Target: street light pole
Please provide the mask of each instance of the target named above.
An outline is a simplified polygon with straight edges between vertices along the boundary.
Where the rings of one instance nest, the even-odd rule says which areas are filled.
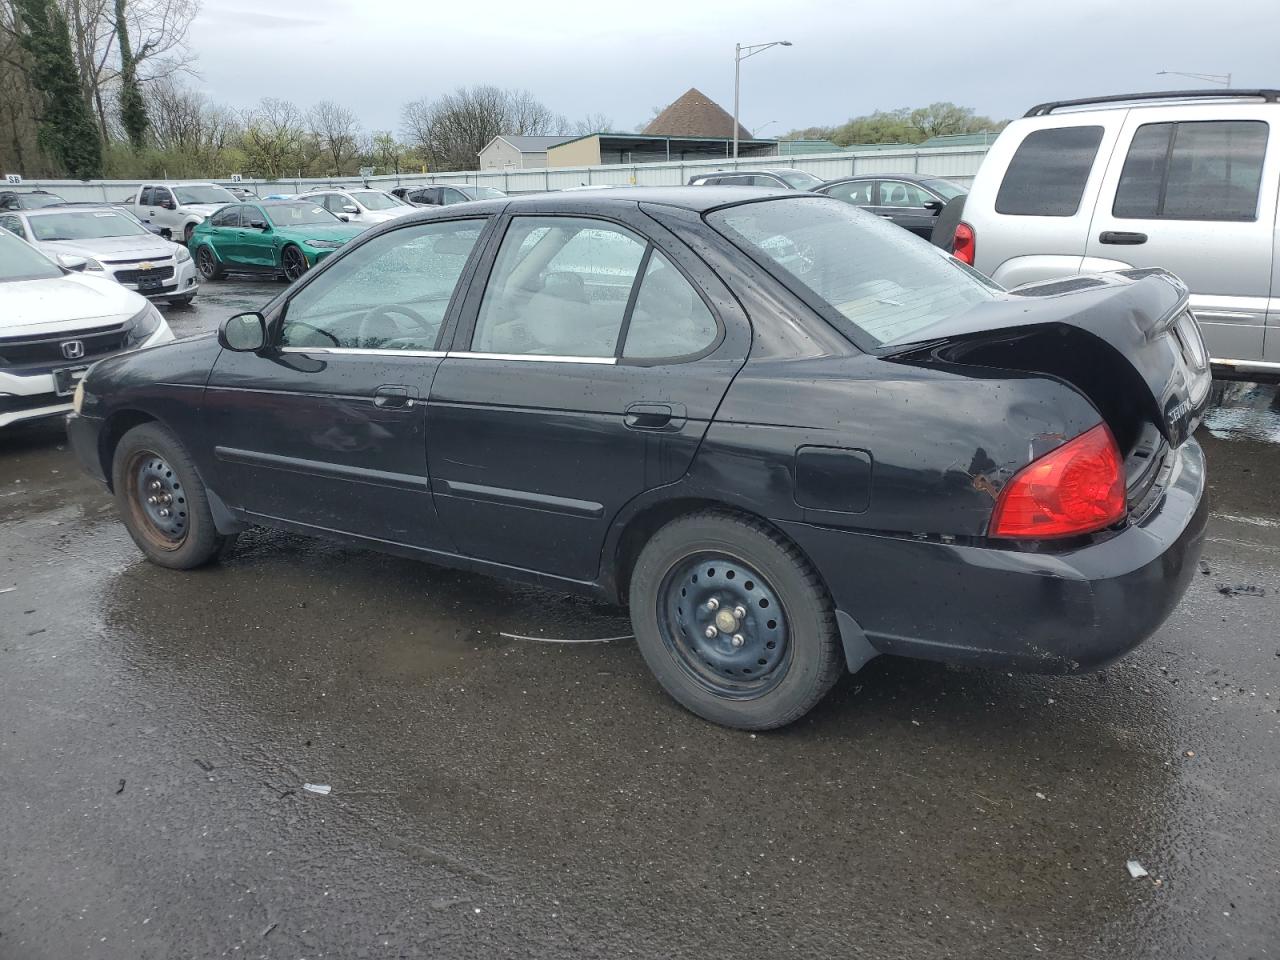
[[[735,71],[734,94],[733,135],[733,158],[737,160],[739,152],[739,135],[740,81],[740,64],[744,60],[774,46],[792,46],[791,41],[775,41],[766,43],[748,45],[744,46],[740,43],[735,43]]]
[[[1231,88],[1232,78],[1232,73],[1222,74],[1211,74],[1161,70],[1155,75],[1171,75],[1185,77],[1206,82],[1223,84],[1227,88]]]

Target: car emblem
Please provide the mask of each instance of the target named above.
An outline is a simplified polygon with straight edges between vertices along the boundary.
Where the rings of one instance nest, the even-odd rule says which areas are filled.
[[[83,342],[78,340],[69,340],[61,343],[61,350],[64,358],[71,360],[83,358],[85,351]]]
[[[151,262],[142,262],[138,264],[138,269],[144,271],[150,270],[154,268],[154,264]]]

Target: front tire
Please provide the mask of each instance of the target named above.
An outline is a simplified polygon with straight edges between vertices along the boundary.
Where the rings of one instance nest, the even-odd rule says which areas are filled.
[[[685,708],[712,722],[748,731],[783,727],[804,715],[826,694],[839,677],[843,661],[832,602],[821,579],[798,549],[763,522],[721,511],[706,511],[677,519],[658,531],[641,552],[630,580],[630,606],[638,647],[660,685]]]
[[[153,563],[173,569],[189,569],[206,564],[220,553],[228,539],[218,533],[214,524],[205,488],[186,449],[170,431],[156,423],[146,423],[133,428],[124,434],[115,450],[112,466],[113,490],[122,519],[134,542]]]
[[[218,260],[212,249],[206,244],[199,246],[196,252],[196,258],[197,268],[203,278],[208,281],[219,281],[225,276],[225,267]]]

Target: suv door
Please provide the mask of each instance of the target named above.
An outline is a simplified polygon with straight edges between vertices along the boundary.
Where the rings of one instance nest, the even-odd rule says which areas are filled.
[[[910,232],[927,239],[931,236],[937,212],[924,206],[930,201],[938,201],[937,197],[918,185],[910,182],[881,178],[878,182],[878,200],[871,209],[880,217],[891,221]]]
[[[183,216],[178,210],[178,205],[171,189],[165,186],[154,186],[152,192],[152,205],[149,209],[152,221],[159,226],[168,227],[173,231],[174,236],[181,237],[182,233],[181,229]],[[171,206],[164,206],[167,202]]]
[[[586,582],[598,577],[603,542],[617,511],[638,494],[683,476],[722,397],[749,350],[750,331],[723,284],[677,240],[637,209],[621,220],[540,213],[537,207],[522,207],[522,215],[507,218],[468,295],[452,347],[432,386],[428,418],[433,425],[429,453],[437,510],[463,555]]]
[[[210,483],[231,506],[253,516],[274,517],[306,528],[423,549],[452,551],[449,539],[437,522],[429,487],[427,445],[431,431],[425,402],[442,356],[440,338],[489,222],[485,217],[410,224],[356,244],[297,283],[269,313],[270,347],[258,354],[223,351],[216,361],[205,391],[203,418],[215,474]]]
[[[1211,355],[1215,360],[1280,360],[1280,332],[1268,343],[1266,322],[1275,240],[1275,219],[1280,169],[1280,133],[1272,129],[1256,107],[1222,105],[1130,109],[1108,167],[1089,234],[1084,270],[1159,266],[1171,270],[1186,282]]]

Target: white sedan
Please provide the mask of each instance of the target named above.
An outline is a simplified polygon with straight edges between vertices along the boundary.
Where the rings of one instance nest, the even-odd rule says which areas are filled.
[[[320,205],[344,221],[366,226],[371,226],[415,212],[416,207],[380,190],[365,189],[313,191],[297,197]]]
[[[175,336],[152,302],[112,281],[67,268],[6,231],[0,229],[0,429],[21,422],[68,413],[76,386],[91,363],[123,351],[170,342]]]
[[[33,245],[52,258],[72,257],[84,260],[86,272],[105,276],[151,299],[183,305],[189,304],[198,292],[198,273],[187,247],[153,234],[133,216],[110,206],[65,205],[0,213],[0,226]]]

